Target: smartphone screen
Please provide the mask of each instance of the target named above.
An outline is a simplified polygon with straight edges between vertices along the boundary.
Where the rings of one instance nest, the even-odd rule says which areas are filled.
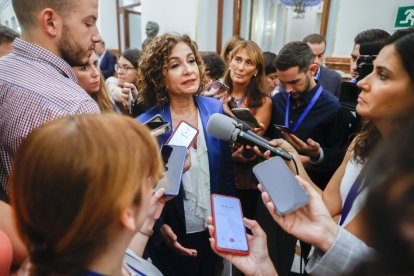
[[[198,129],[196,128],[184,121],[181,121],[177,126],[176,128],[167,142],[167,144],[172,145],[184,146],[188,148],[194,140],[198,134]]]
[[[169,122],[163,121],[150,121],[144,124],[146,125],[146,126],[152,130],[154,130],[160,127],[162,127],[166,125],[169,125]]]
[[[238,198],[214,194],[211,197],[212,208],[215,230],[216,250],[224,252],[229,252],[235,254],[245,255],[248,254],[248,244],[244,225],[242,220],[243,216],[240,201]]]
[[[161,148],[161,155],[164,163],[165,169],[165,173],[163,178],[158,182],[156,188],[155,186],[154,192],[161,188],[165,188],[165,195],[175,196],[178,195],[181,184],[182,175],[187,152],[187,148],[183,146],[163,145]]]
[[[307,204],[309,200],[307,195],[295,178],[283,159],[279,157],[273,157],[253,167],[253,172],[268,194],[275,207],[278,214],[283,215],[293,211]]]

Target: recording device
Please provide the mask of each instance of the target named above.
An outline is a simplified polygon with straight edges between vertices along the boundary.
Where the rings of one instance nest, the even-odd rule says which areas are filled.
[[[219,79],[219,80],[214,81],[211,86],[211,88],[216,89],[221,89],[225,91],[229,91],[230,90],[229,86],[226,85],[223,81]]]
[[[253,167],[253,172],[268,194],[276,209],[276,212],[280,215],[285,215],[305,205],[309,202],[309,198],[286,164],[280,157],[277,156],[260,163]]]
[[[286,160],[291,160],[293,156],[281,149],[271,146],[268,141],[251,131],[243,131],[237,122],[233,119],[227,116],[218,113],[214,113],[210,118],[207,124],[207,132],[214,137],[221,140],[226,141],[233,141],[245,145],[256,146],[262,151],[270,151],[271,156],[280,156]]]
[[[260,128],[260,126],[257,120],[253,114],[250,109],[246,108],[234,108],[230,110],[237,118],[247,123],[250,127],[255,128]]]
[[[373,42],[371,43],[362,43],[359,50],[360,52],[360,56],[357,61],[357,69],[359,76],[358,74],[357,82],[362,79],[366,77],[368,75],[373,71],[373,62],[382,48],[383,47],[383,43],[379,42]]]
[[[281,132],[285,132],[289,134],[294,134],[294,132],[290,129],[282,125],[274,124],[273,123],[274,128],[279,131]]]
[[[163,178],[158,182],[156,188],[155,186],[154,192],[161,188],[165,189],[164,195],[173,196],[178,195],[181,183],[182,175],[185,161],[187,153],[187,147],[183,146],[165,145],[161,146],[161,155],[164,163],[165,169],[165,173]]]
[[[216,194],[211,194],[211,205],[214,227],[215,231],[214,232],[215,242],[214,246],[217,251],[227,253],[238,255],[249,255],[249,250],[245,228],[242,220],[243,216],[240,201],[238,198]]]
[[[151,118],[144,123],[151,131],[151,134],[154,136],[158,136],[163,134],[169,131],[170,129],[170,124],[169,122],[164,120],[160,114],[157,114]]]
[[[180,121],[172,134],[169,138],[167,142],[167,144],[172,145],[185,146],[187,149],[191,145],[198,134],[198,129],[185,121]]]

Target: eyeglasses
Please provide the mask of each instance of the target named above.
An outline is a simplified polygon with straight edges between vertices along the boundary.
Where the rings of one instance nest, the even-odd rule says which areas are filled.
[[[117,70],[117,72],[120,71],[122,73],[127,73],[129,69],[130,70],[136,70],[136,68],[127,66],[126,65],[122,66],[118,65],[120,64],[115,64],[114,68],[116,72]]]

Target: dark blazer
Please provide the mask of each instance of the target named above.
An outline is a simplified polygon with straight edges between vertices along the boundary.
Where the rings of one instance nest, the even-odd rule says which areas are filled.
[[[335,71],[322,66],[321,65],[320,76],[318,83],[322,85],[324,89],[330,92],[338,98],[339,98],[340,91],[342,82],[342,78],[340,74]]]
[[[101,71],[105,79],[106,79],[110,77],[114,75],[115,69],[114,67],[117,62],[117,59],[115,55],[108,51],[106,51],[101,61],[100,66]]]

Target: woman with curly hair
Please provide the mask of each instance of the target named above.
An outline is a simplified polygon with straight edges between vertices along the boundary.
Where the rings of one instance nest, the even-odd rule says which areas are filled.
[[[189,149],[190,169],[183,174],[182,181],[182,187],[178,196],[166,204],[163,214],[156,224],[154,230],[156,234],[152,239],[149,248],[149,254],[154,264],[166,275],[213,275],[218,263],[219,257],[214,254],[209,245],[207,226],[207,217],[211,215],[210,204],[210,193],[232,194],[234,190],[233,176],[231,167],[231,154],[229,145],[209,135],[206,131],[206,125],[210,116],[215,113],[223,113],[222,107],[219,101],[213,98],[198,96],[203,89],[204,71],[203,64],[195,45],[188,36],[166,34],[153,39],[145,48],[140,62],[138,76],[138,83],[143,103],[150,109],[138,118],[142,123],[157,114],[169,121],[174,130],[180,121],[184,120],[199,129],[199,134]],[[170,131],[160,137],[160,144],[165,144],[172,132]]]

